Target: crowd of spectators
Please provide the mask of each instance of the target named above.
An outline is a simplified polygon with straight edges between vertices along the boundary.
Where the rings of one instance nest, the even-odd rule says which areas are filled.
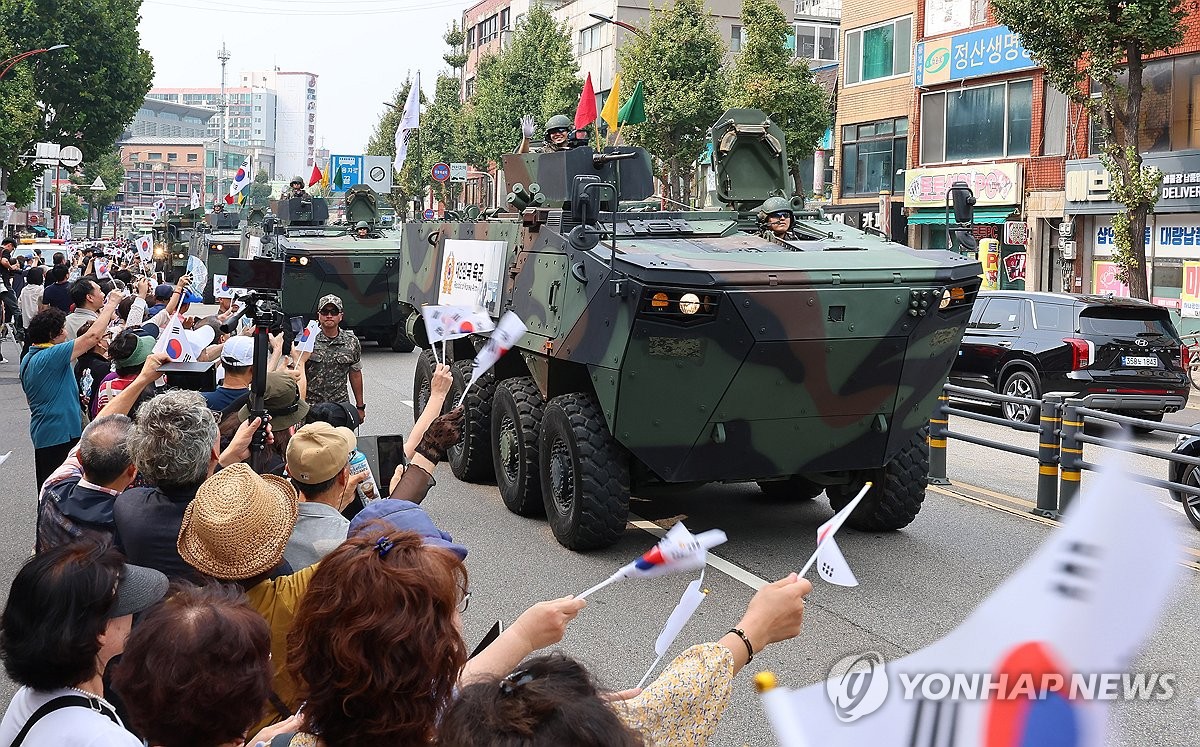
[[[14,579],[0,623],[0,660],[20,688],[0,723],[0,744],[190,747],[420,745],[703,745],[728,705],[734,676],[763,647],[799,634],[809,583],[792,575],[760,590],[729,635],[685,650],[644,691],[605,692],[580,662],[545,649],[558,645],[587,602],[568,597],[535,603],[472,657],[460,630],[471,599],[466,548],[439,528],[422,506],[448,449],[462,439],[463,409],[447,409],[450,369],[437,365],[426,406],[404,444],[404,460],[371,501],[361,488],[366,474],[353,468],[365,406],[354,334],[339,327],[341,300],[326,296],[315,310],[323,321],[317,402],[310,404],[309,362],[275,338],[265,371],[256,369],[255,338],[218,331],[231,314],[190,320],[188,327],[214,326],[213,338],[198,359],[215,362],[224,375],[220,386],[202,393],[174,385],[154,342],[174,314],[182,313],[187,276],[165,290],[133,275],[118,288],[85,273],[73,281],[58,280],[54,266],[29,324],[20,377],[30,406],[38,488],[35,552]],[[264,381],[263,417],[250,406],[254,380]],[[68,309],[55,306],[51,289],[64,282]]]

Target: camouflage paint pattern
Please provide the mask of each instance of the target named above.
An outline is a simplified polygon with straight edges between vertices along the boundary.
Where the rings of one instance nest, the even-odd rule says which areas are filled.
[[[586,148],[568,153],[507,158],[507,184],[538,185],[544,206],[472,223],[412,223],[404,225],[400,302],[414,312],[424,303],[437,303],[446,238],[504,240],[509,247],[500,308],[518,313],[529,329],[497,376],[532,374],[546,398],[573,391],[594,391],[613,436],[655,476],[669,482],[754,479],[877,468],[887,463],[927,421],[951,366],[979,285],[979,263],[948,252],[911,249],[808,212],[799,212],[795,227],[800,240],[784,242],[753,235],[757,223],[749,210],[618,213],[613,249],[611,212],[598,216],[607,236],[591,249],[571,245],[570,175],[561,173],[568,156],[581,173],[599,175]],[[621,200],[645,199],[638,177],[623,176]],[[697,296],[698,312],[685,315],[678,301],[685,292]],[[962,293],[944,310],[938,305],[951,287]],[[652,306],[655,293],[667,293],[666,309]],[[736,190],[739,201],[749,205],[754,190]],[[539,169],[539,158],[552,161],[550,174]]]

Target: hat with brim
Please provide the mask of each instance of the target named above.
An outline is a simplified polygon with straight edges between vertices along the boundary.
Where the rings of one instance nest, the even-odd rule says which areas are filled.
[[[287,373],[271,372],[267,374],[264,396],[264,405],[270,416],[272,430],[278,432],[304,421],[311,407],[300,396],[297,383]],[[249,403],[238,412],[239,422],[244,422],[250,418]]]
[[[218,472],[204,482],[185,511],[177,543],[178,552],[185,561],[205,575],[222,580],[239,580],[252,578],[268,572],[279,564],[295,524],[298,511],[296,491],[286,479],[272,475],[257,475],[246,463],[237,463]]]
[[[156,342],[155,338],[147,337],[139,337],[137,344],[133,352],[125,358],[115,360],[114,363],[118,369],[124,369],[142,366],[152,352]]]
[[[409,531],[420,535],[424,544],[449,550],[458,556],[461,560],[466,558],[468,551],[466,547],[453,541],[451,535],[439,529],[425,511],[418,505],[409,501],[389,498],[375,501],[364,508],[351,520],[347,536],[353,537],[361,533],[382,529],[389,531]]]
[[[124,564],[118,583],[116,604],[108,617],[116,618],[141,612],[163,599],[167,591],[168,585],[168,578],[158,570],[135,565]]]

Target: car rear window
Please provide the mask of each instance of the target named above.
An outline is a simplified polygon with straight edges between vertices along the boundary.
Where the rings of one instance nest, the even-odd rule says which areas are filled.
[[[1044,302],[1034,302],[1034,320],[1036,329],[1065,332],[1070,333],[1074,331],[1071,306]]]
[[[1174,328],[1166,311],[1161,309],[1149,308],[1093,307],[1080,311],[1079,331],[1083,334],[1133,338],[1140,337],[1146,338],[1158,336],[1175,336]]]

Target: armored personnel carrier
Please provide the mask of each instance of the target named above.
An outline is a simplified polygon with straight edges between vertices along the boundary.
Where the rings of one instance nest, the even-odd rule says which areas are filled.
[[[164,273],[164,279],[173,283],[186,272],[188,256],[196,233],[197,224],[200,219],[198,212],[189,210],[179,214],[170,214],[159,219],[153,226],[151,231],[155,247],[155,270]]]
[[[370,340],[399,352],[410,352],[414,346],[402,328],[406,312],[397,304],[400,248],[399,234],[379,224],[378,198],[368,185],[355,185],[348,191],[346,199],[346,223],[328,224],[328,205],[323,198],[292,198],[271,202],[272,216],[263,221],[261,228],[248,231],[242,255],[260,254],[285,260],[282,306],[286,316],[315,317],[317,301],[324,295],[334,293],[344,301],[343,326]],[[360,222],[367,222],[367,236],[359,239],[353,226]]]
[[[239,254],[243,236],[243,220],[241,214],[234,212],[210,213],[196,223],[196,229],[191,240],[189,253],[204,263],[208,270],[208,276],[204,291],[204,302],[208,304],[215,303],[213,292],[213,279],[215,275],[227,275],[229,257],[236,258]]]
[[[478,304],[496,318],[510,309],[523,319],[529,330],[488,376],[468,391],[464,440],[449,456],[455,475],[470,482],[495,479],[507,508],[522,515],[545,514],[559,542],[579,550],[608,546],[625,530],[631,490],[650,483],[756,482],[768,493],[808,500],[825,491],[835,509],[844,506],[868,479],[876,485],[848,522],[863,531],[897,530],[911,522],[921,507],[927,480],[927,422],[953,360],[981,280],[979,263],[944,251],[917,251],[804,211],[788,186],[786,147],[781,129],[758,110],[729,110],[711,129],[718,196],[726,208],[700,211],[645,211],[653,186],[648,154],[639,148],[576,148],[562,152],[505,156],[510,211],[487,220],[406,224],[399,299],[409,312],[406,330],[416,345],[429,346],[418,310],[422,304]],[[756,209],[771,196],[789,198],[796,209],[793,239],[761,238],[756,232]],[[475,335],[453,342],[454,403],[471,375],[472,357],[484,338]],[[433,357],[427,349],[419,359],[413,387],[418,411],[428,396]],[[637,204],[637,211],[613,211],[621,203]]]

